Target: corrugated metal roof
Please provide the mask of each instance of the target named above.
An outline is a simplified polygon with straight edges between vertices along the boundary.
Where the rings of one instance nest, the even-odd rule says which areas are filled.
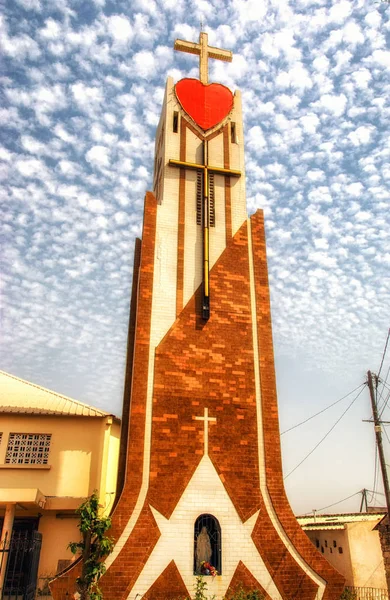
[[[372,513],[368,512],[362,513],[327,514],[322,514],[298,516],[297,519],[299,523],[304,530],[312,530],[316,529],[327,530],[344,528],[345,524],[357,522],[378,521],[383,518],[383,512],[381,511],[376,513]]]
[[[0,371],[0,413],[40,414],[45,415],[61,415],[76,416],[99,417],[110,416],[110,414],[99,409],[80,402],[19,378],[13,375]]]

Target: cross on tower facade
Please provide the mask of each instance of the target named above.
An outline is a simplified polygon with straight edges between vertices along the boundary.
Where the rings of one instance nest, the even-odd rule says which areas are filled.
[[[208,143],[205,139],[203,142],[203,163],[193,163],[171,159],[169,161],[169,165],[171,166],[195,170],[200,170],[202,174],[202,192],[203,196],[202,211],[203,258],[203,288],[202,311],[202,318],[207,321],[210,316],[210,288],[209,281],[210,259],[210,245],[209,241],[210,219],[210,186],[209,175],[212,173],[221,174],[225,176],[241,177],[241,171],[214,166],[208,164]]]
[[[204,421],[204,455],[208,455],[208,426],[209,422],[215,422],[218,420],[214,417],[209,417],[208,412],[208,408],[204,408],[204,416],[197,416],[193,418],[196,420]]]
[[[209,165],[209,149],[207,140],[205,138],[202,143],[203,149],[203,161],[201,164],[169,159],[169,165],[171,166],[190,169],[194,169],[202,173],[202,194],[203,198],[202,207],[202,221],[203,277],[203,285],[202,318],[207,321],[210,316],[210,288],[209,281],[210,259],[210,238],[209,234],[210,226],[210,185],[209,174],[214,173],[221,174],[227,176],[240,177],[241,172],[237,170]],[[232,51],[212,47],[208,45],[208,33],[201,32],[199,38],[199,44],[182,40],[176,40],[174,47],[176,50],[197,55],[199,56],[199,79],[204,85],[208,85],[208,59],[211,58],[228,62],[232,61]]]

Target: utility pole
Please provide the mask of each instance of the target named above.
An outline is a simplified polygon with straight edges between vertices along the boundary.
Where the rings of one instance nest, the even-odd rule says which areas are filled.
[[[388,519],[390,515],[390,495],[389,482],[386,468],[384,452],[383,448],[381,424],[378,413],[374,390],[373,377],[371,371],[367,371],[367,379],[370,395],[372,407],[375,432],[379,458],[381,467],[384,489],[386,500]]]
[[[364,488],[361,493],[362,493],[362,497],[360,507],[360,513],[364,512],[363,511],[363,506],[365,505],[366,512],[368,512],[367,492],[366,488]]]

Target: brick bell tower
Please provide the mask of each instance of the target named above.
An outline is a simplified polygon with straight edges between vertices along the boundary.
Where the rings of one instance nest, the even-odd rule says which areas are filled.
[[[114,552],[106,559],[107,572],[100,581],[105,600],[174,599],[193,596],[193,586],[203,558],[219,571],[217,576],[205,575],[209,594],[221,599],[239,586],[261,590],[268,599],[337,600],[343,588],[343,579],[319,554],[298,525],[288,503],[283,486],[263,215],[260,209],[248,219],[246,211],[244,153],[241,96],[222,85],[208,82],[208,59],[232,61],[232,53],[209,46],[206,32],[200,34],[199,44],[177,40],[174,49],[200,56],[200,79],[184,79],[175,84],[169,77],[155,143],[154,192],[146,193],[142,241],[136,245],[126,387],[130,393],[124,409],[124,430],[129,424],[123,489],[113,515]],[[69,572],[52,583],[54,597],[59,600],[69,583]]]

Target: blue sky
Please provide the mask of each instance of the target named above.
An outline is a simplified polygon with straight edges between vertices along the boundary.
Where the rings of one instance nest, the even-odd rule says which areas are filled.
[[[120,413],[134,238],[140,235],[144,192],[151,188],[155,130],[161,106],[166,78],[198,77],[196,57],[172,51],[175,37],[197,41],[201,21],[211,44],[234,51],[232,64],[210,61],[210,79],[242,91],[245,126],[248,213],[260,208],[265,210],[281,426],[282,431],[314,413],[363,383],[367,369],[378,370],[389,324],[390,86],[390,7],[386,1],[349,1],[177,0],[120,1],[90,0],[13,0],[2,4],[0,39],[2,44],[0,165],[4,247],[3,370],[113,412]],[[322,507],[374,485],[374,437],[372,425],[361,421],[370,417],[369,395],[365,389],[340,423],[314,454],[285,481],[294,510],[303,512]],[[285,473],[290,472],[339,418],[352,396],[308,424],[282,436]],[[360,501],[356,495],[336,510],[358,510]],[[386,375],[388,356],[381,375]]]

